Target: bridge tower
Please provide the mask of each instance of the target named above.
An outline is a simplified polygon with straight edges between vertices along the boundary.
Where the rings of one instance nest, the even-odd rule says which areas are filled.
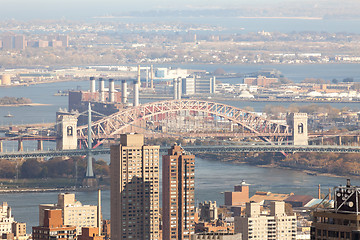
[[[56,149],[58,150],[77,149],[77,117],[73,114],[66,112],[58,112],[56,118],[57,129],[57,133],[58,137],[56,141]]]
[[[289,113],[287,116],[287,124],[291,127],[292,131],[292,135],[293,145],[308,145],[308,126],[307,119],[308,121],[307,113]]]

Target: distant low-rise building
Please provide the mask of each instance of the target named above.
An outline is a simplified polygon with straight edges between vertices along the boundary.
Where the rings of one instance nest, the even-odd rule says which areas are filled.
[[[236,234],[232,233],[198,233],[200,234],[196,234],[191,237],[191,240],[229,240],[242,240],[242,235],[239,233]]]
[[[255,77],[251,77],[247,78],[244,79],[244,84],[250,85],[254,85],[263,87],[267,87],[271,85],[271,84],[278,83],[278,78],[268,78],[264,76],[258,75],[260,76]]]
[[[82,234],[78,236],[78,240],[103,240],[105,239],[104,236],[99,235],[99,229],[97,228],[89,227],[86,227],[82,228]]]

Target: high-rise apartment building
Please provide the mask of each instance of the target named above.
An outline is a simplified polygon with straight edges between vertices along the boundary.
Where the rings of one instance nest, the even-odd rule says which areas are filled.
[[[61,239],[67,240],[70,239],[76,239],[76,226],[63,225],[62,213],[62,209],[48,209],[44,211],[44,215],[43,222],[40,223],[40,226],[32,227],[32,239],[35,240]]]
[[[24,35],[7,35],[2,38],[2,48],[5,49],[13,49],[22,50],[26,48],[27,44],[27,42]]]
[[[122,134],[120,137],[120,144],[111,146],[111,239],[122,240],[122,239],[151,240],[160,240],[159,229],[159,146],[150,146],[144,145],[144,136],[140,134]]]
[[[195,224],[194,220],[195,216],[194,191],[195,185],[194,186],[195,178],[195,156],[188,154],[178,145],[174,145],[171,149],[168,150],[168,155],[164,155],[162,160],[163,182],[162,195],[163,193],[163,199],[162,203],[163,207],[162,213],[163,227],[163,240],[183,240],[190,239],[192,234],[195,232]]]
[[[13,42],[14,40],[14,44],[13,48],[19,50],[24,50],[26,48],[27,44],[25,38],[25,36],[23,35],[17,35],[16,37],[15,35]]]
[[[4,233],[11,233],[12,231],[12,224],[14,221],[14,219],[11,213],[11,209],[8,205],[7,202],[3,202],[1,206],[0,204],[0,236]]]
[[[94,205],[84,205],[79,201],[75,200],[75,194],[69,193],[60,193],[58,196],[58,204],[43,204],[39,205],[39,224],[43,224],[45,216],[45,211],[49,209],[61,209],[62,213],[63,225],[69,225],[77,227],[77,233],[81,234],[82,227],[98,227],[98,211],[97,213],[98,206]]]
[[[252,202],[253,203],[246,203],[246,212],[245,216],[235,217],[235,233],[242,233],[243,240],[253,239],[270,240],[296,240],[296,232],[297,228],[296,217],[295,215],[290,215],[288,216],[285,212],[285,202],[271,202],[270,207],[270,215],[266,215],[261,213],[260,208],[260,204]]]
[[[26,236],[26,223],[20,223],[15,221],[13,215],[12,217],[12,212],[10,206],[8,206],[7,202],[3,202],[0,206],[0,239],[6,239],[19,240],[28,239],[28,236]]]

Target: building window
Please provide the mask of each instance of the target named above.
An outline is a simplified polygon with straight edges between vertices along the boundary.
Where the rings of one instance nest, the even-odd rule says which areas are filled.
[[[72,126],[68,126],[67,129],[67,136],[73,136],[73,127]]]
[[[298,132],[299,134],[303,134],[304,132],[304,128],[303,123],[300,123],[298,126]]]

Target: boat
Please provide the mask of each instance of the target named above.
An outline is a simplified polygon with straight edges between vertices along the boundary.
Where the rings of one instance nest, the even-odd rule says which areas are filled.
[[[10,118],[15,116],[9,113],[8,114],[3,117],[5,117]]]

